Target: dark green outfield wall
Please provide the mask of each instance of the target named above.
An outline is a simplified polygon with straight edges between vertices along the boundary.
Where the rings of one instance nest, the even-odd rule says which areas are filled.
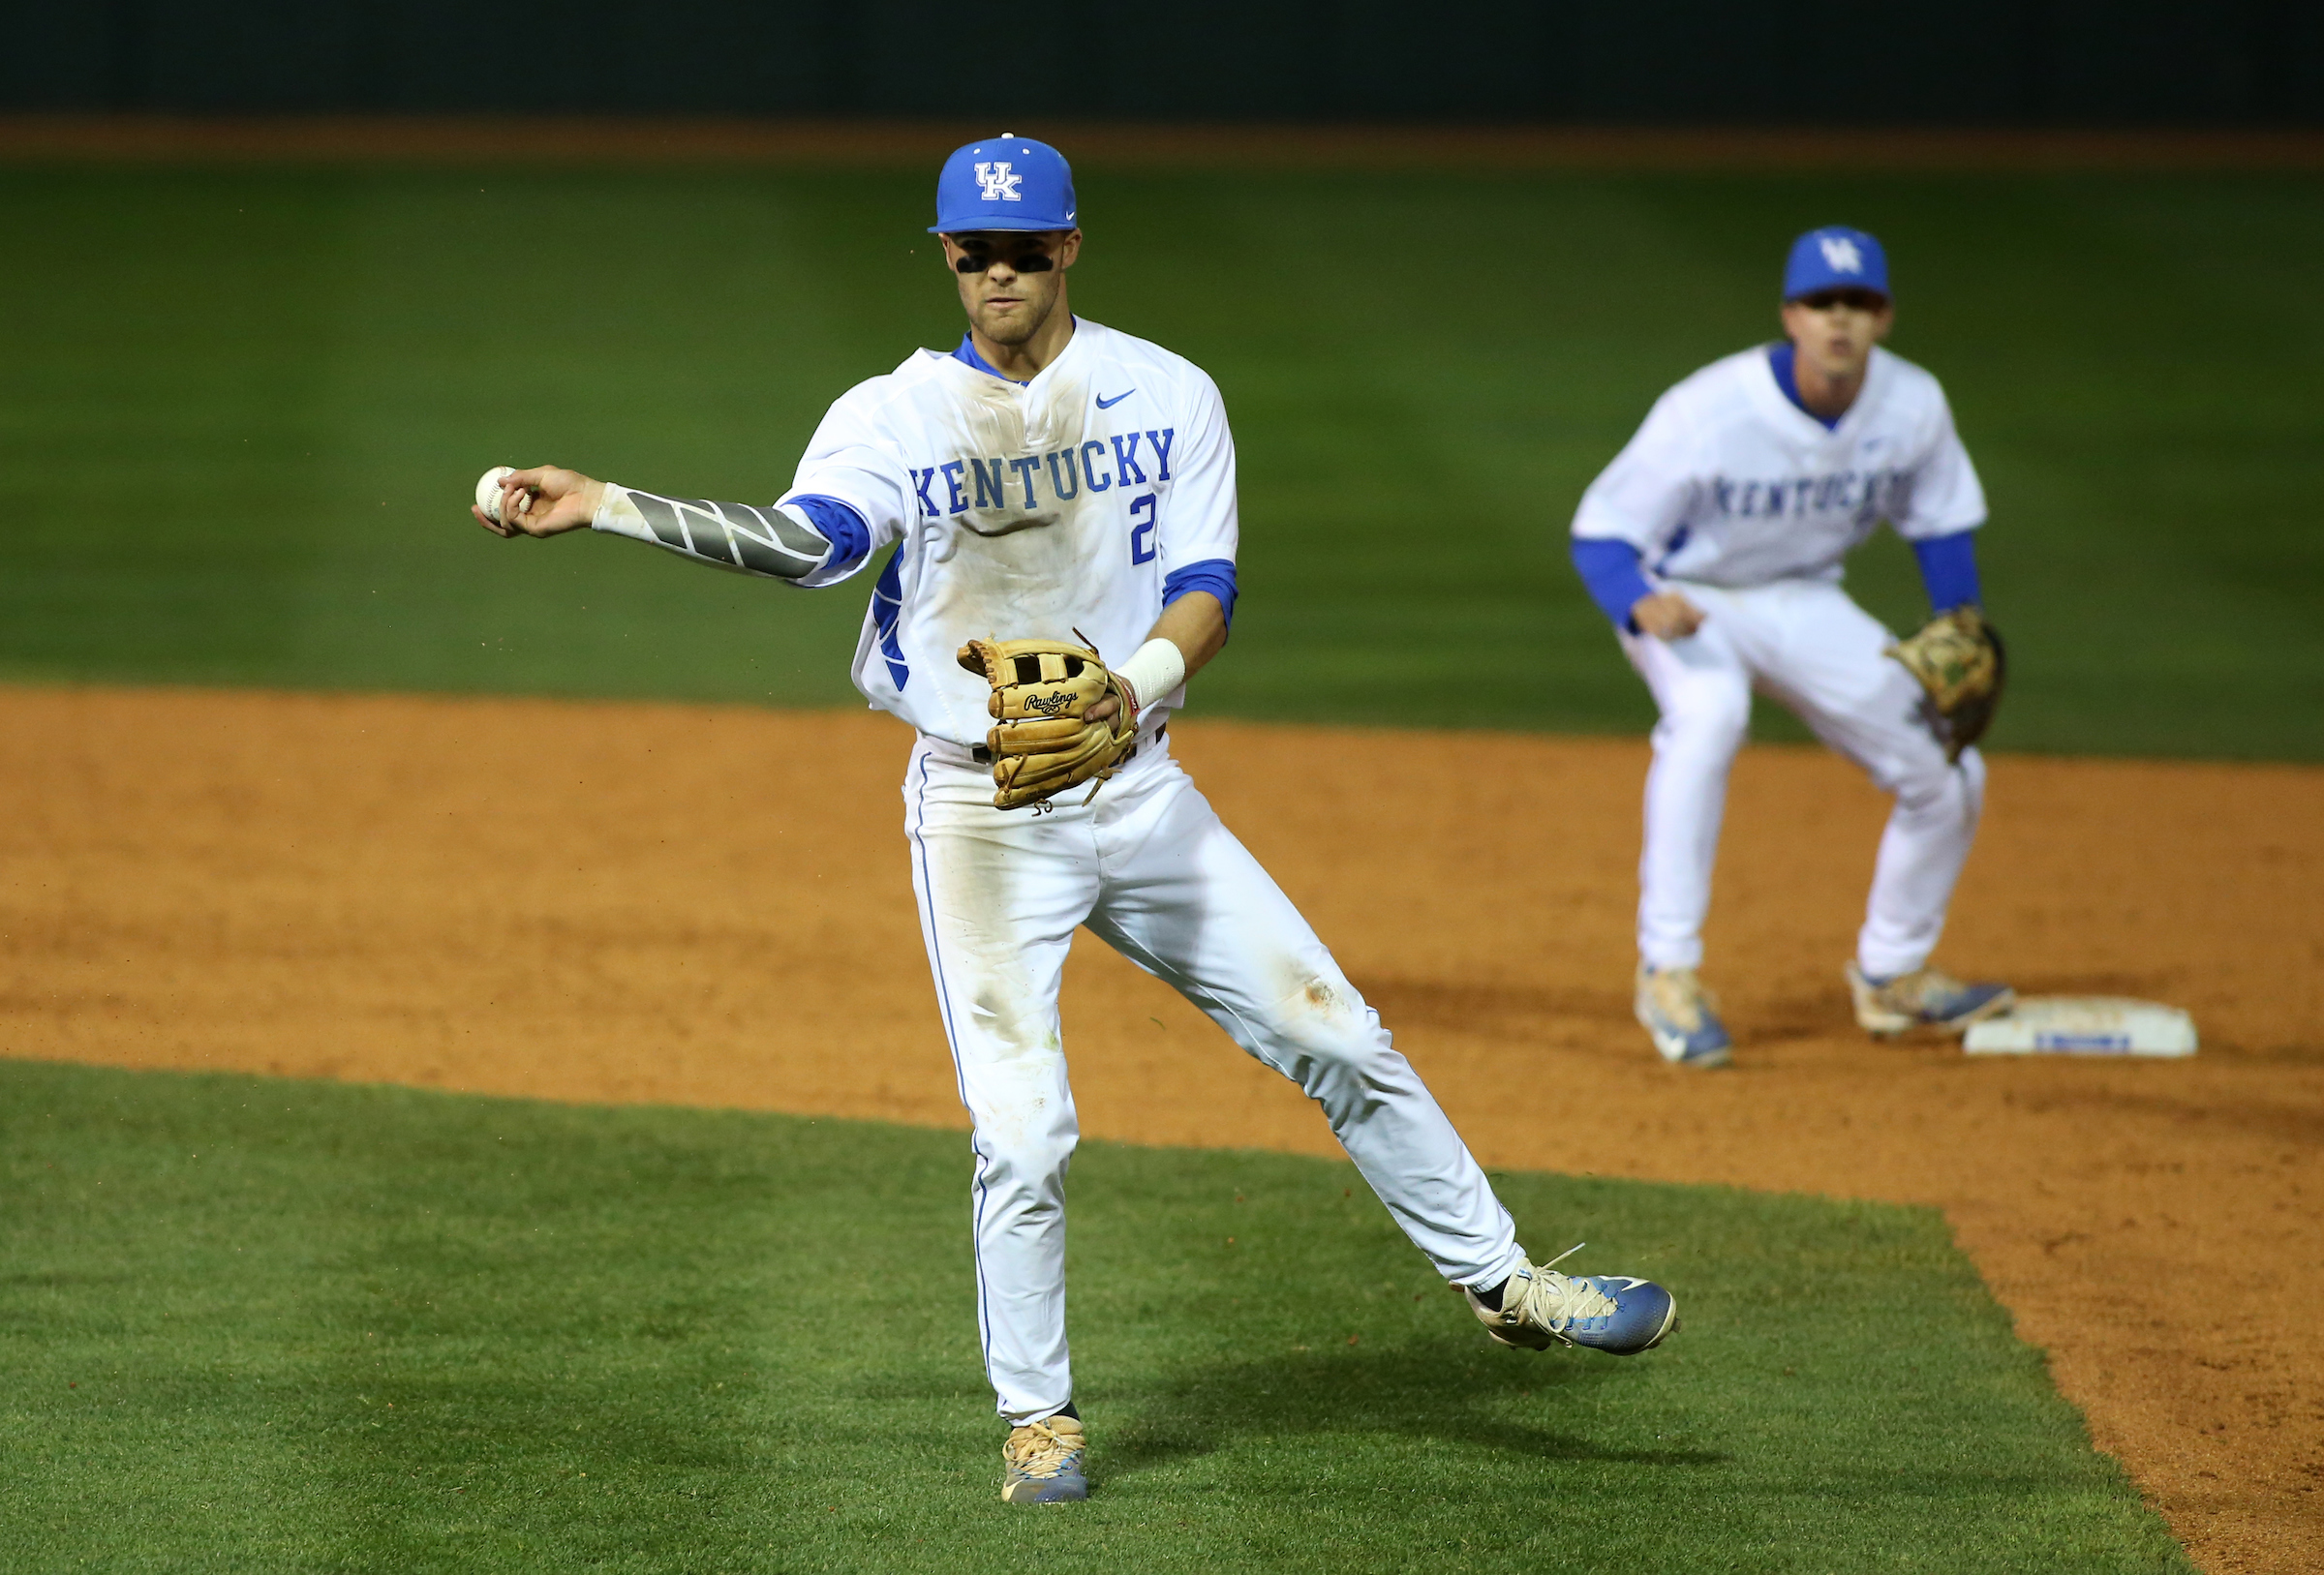
[[[1668,0],[1652,8],[1497,0],[1418,9],[1385,0],[1179,0],[1168,6],[1056,0],[1010,22],[944,0],[3,0],[0,19],[0,108],[201,112],[489,110],[505,107],[514,75],[487,61],[554,59],[525,89],[555,95],[530,107],[571,113],[981,115],[1002,110],[1166,120],[1209,118],[1812,124],[2324,124],[2324,9],[2307,0],[1904,0],[1870,6],[1824,0]]]

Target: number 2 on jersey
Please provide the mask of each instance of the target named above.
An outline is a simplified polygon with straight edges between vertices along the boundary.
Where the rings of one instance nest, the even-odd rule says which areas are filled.
[[[1135,565],[1152,561],[1157,556],[1153,541],[1156,497],[1150,491],[1132,500],[1129,511],[1133,526],[1130,537],[1131,560]]]

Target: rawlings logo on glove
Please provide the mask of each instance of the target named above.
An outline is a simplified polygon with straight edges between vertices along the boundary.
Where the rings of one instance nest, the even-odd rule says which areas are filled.
[[[1976,606],[1964,605],[1938,616],[1909,639],[1886,648],[1885,653],[1905,666],[1927,691],[1929,710],[1951,761],[1987,732],[2003,689],[2006,660],[2001,639]]]
[[[1009,809],[1041,803],[1057,793],[1086,781],[1095,785],[1110,777],[1135,745],[1137,702],[1129,687],[1108,669],[1094,650],[1055,640],[970,641],[957,653],[960,667],[986,679],[993,688],[988,710],[996,722],[987,735],[998,809]],[[1118,699],[1117,713],[1100,722],[1086,719],[1087,710],[1109,695]]]

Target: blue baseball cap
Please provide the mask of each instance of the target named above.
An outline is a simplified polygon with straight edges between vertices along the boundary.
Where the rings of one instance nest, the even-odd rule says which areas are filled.
[[[1063,156],[1048,144],[1005,133],[957,149],[946,161],[937,183],[936,221],[930,233],[960,233],[994,230],[1035,231],[1070,230],[1076,227],[1076,201],[1070,167]]]
[[[1784,276],[1783,298],[1788,302],[1822,289],[1851,288],[1872,290],[1887,297],[1890,293],[1884,251],[1877,238],[1862,230],[1838,226],[1817,228],[1799,236],[1790,249]]]

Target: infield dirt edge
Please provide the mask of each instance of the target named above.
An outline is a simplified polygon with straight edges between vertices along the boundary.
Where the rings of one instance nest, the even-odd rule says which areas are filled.
[[[1641,744],[1506,735],[1422,736],[1213,722],[1194,716],[1172,736],[1207,792],[1314,921],[1488,1164],[1932,1203],[2093,1427],[2208,1569],[2294,1570],[2324,1560],[2324,1412],[2309,1402],[2324,1336],[2301,1311],[2324,1298],[2324,1269],[2295,1248],[2317,1235],[2324,1073],[2308,935],[2324,935],[2324,770],[1999,757],[1988,822],[1945,953],[1967,972],[2004,966],[2022,989],[2143,993],[2192,1007],[2206,1045],[2189,1064],[1969,1061],[1941,1044],[1874,1047],[1852,1030],[1837,984],[1882,804],[1849,770],[1815,749],[1751,749],[1737,771],[1712,947],[1743,1066],[1692,1079],[1655,1063],[1628,1016],[1628,924]],[[26,1058],[332,1076],[554,1098],[769,1108],[957,1128],[962,1120],[924,971],[898,829],[905,732],[882,717],[719,707],[151,690],[0,688],[0,768],[18,812],[2,829],[0,1045]],[[1187,1005],[1092,945],[1069,966],[1067,1031],[1086,1131],[1143,1143],[1331,1152],[1328,1136],[1291,1088],[1241,1059]],[[2153,1287],[2192,1282],[2238,1307],[2236,1329]],[[553,818],[521,812],[549,783],[570,807]],[[817,806],[816,816],[766,820],[765,804]],[[757,837],[708,834],[742,814]],[[845,995],[785,981],[847,980]]]

